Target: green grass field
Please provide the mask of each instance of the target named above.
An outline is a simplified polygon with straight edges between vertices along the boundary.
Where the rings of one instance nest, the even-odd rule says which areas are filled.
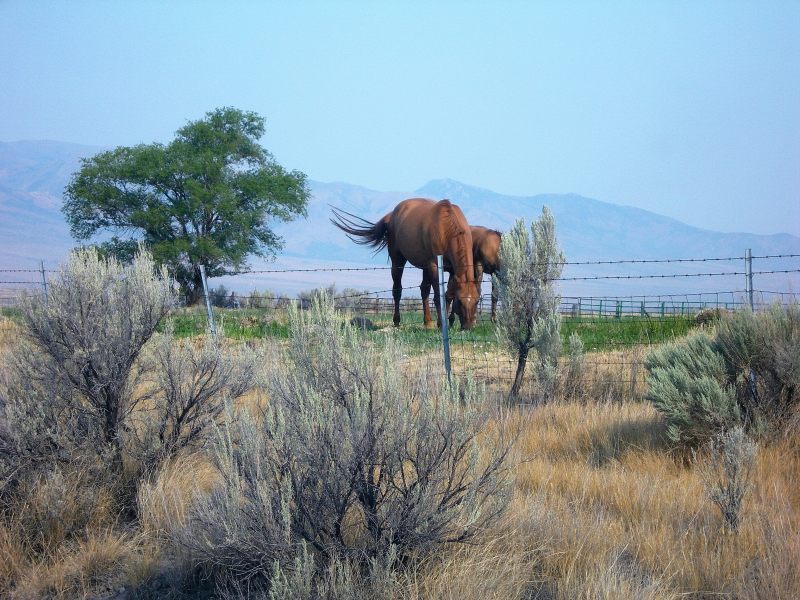
[[[580,317],[566,316],[562,318],[561,333],[564,349],[571,334],[577,332],[584,344],[585,352],[599,352],[617,349],[628,346],[657,344],[685,336],[696,325],[693,316],[632,316]],[[217,326],[229,339],[244,340],[270,338],[286,339],[289,335],[286,311],[270,309],[214,309]],[[401,325],[397,334],[412,349],[424,350],[442,343],[438,329],[427,329],[423,327],[422,313],[418,311],[408,311],[401,314]],[[208,323],[205,311],[200,308],[176,310],[169,318],[178,337],[191,337],[207,332]],[[471,331],[461,331],[457,321],[450,333],[453,344],[469,343],[493,346],[497,343],[494,324],[487,319],[481,319]],[[390,312],[365,315],[373,325],[373,330],[364,333],[369,336],[382,335],[379,331],[392,326],[392,316]],[[13,308],[1,308],[0,316],[18,324],[21,320],[20,310]]]
[[[596,317],[577,317],[567,316],[562,319],[561,334],[564,348],[572,332],[578,332],[587,352],[612,350],[627,346],[656,344],[685,336],[695,325],[693,317],[681,316],[654,317],[650,316]],[[228,338],[245,340],[267,337],[283,339],[289,336],[286,312],[278,310],[246,309],[214,309],[218,329],[223,330]],[[441,344],[439,330],[423,328],[422,313],[410,311],[401,314],[401,325],[397,334],[412,349],[422,350]],[[182,309],[171,317],[176,334],[182,338],[203,334],[207,329],[207,319],[204,311],[193,309]],[[450,333],[453,344],[468,343],[493,345],[497,343],[494,324],[487,319],[479,321],[471,331],[461,331],[457,321]],[[373,326],[372,330],[364,333],[368,336],[382,335],[379,331],[392,326],[391,312],[366,315]]]

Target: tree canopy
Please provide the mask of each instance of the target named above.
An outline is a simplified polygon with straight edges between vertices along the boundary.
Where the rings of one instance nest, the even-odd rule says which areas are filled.
[[[270,228],[273,221],[288,221],[305,214],[309,193],[305,173],[285,170],[259,142],[264,133],[264,118],[253,112],[224,107],[208,112],[203,119],[191,121],[177,131],[174,140],[167,145],[156,143],[116,148],[84,160],[66,188],[63,210],[75,239],[88,240],[100,232],[112,232],[111,239],[100,244],[100,248],[121,259],[132,257],[141,241],[146,244],[156,261],[167,266],[192,303],[203,294],[199,266],[203,264],[209,277],[234,273],[247,267],[247,258],[252,255],[273,256],[282,246],[282,239]]]

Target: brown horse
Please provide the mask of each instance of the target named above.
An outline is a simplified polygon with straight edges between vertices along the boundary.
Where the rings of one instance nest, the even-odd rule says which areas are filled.
[[[460,208],[447,200],[437,201],[419,198],[403,200],[389,213],[374,224],[368,221],[332,207],[335,216],[330,221],[357,243],[374,247],[378,251],[387,247],[392,266],[394,308],[393,323],[399,327],[400,319],[399,307],[402,291],[401,280],[406,261],[423,270],[423,278],[420,286],[425,327],[433,327],[428,300],[432,284],[434,288],[434,300],[438,318],[437,323],[441,324],[441,312],[439,297],[437,255],[443,255],[454,271],[447,293],[455,298],[456,311],[463,329],[470,329],[475,323],[476,307],[479,296],[474,277],[471,230]]]
[[[483,274],[493,275],[499,268],[501,236],[499,231],[480,226],[471,226],[471,230],[473,245],[473,257],[475,280],[480,294],[480,290]],[[492,280],[491,311],[491,320],[495,321],[496,313],[497,297],[494,280]],[[454,319],[456,305],[454,304],[449,320],[452,326]],[[447,297],[449,302],[453,297],[450,288],[450,282],[448,282],[448,290]],[[445,270],[451,272],[450,264],[445,264]]]

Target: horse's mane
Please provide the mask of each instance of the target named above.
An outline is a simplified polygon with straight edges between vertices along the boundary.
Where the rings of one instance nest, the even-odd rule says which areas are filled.
[[[456,248],[459,256],[453,256],[453,268],[455,269],[456,258],[462,264],[471,266],[472,261],[472,248],[467,246],[465,239],[465,233],[470,231],[469,225],[464,217],[462,226],[458,221],[453,210],[454,205],[447,199],[443,199],[439,204],[447,227],[446,232],[448,238],[457,239]],[[472,272],[472,266],[466,270]]]

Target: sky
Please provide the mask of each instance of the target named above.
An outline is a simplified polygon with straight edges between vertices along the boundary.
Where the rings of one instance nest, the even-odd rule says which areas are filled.
[[[256,111],[268,120],[263,143],[281,164],[320,181],[343,181],[379,190],[415,190],[433,178],[450,178],[506,194],[572,193],[653,211],[708,230],[800,234],[800,2],[363,2],[202,2],[44,1],[0,0],[0,141],[48,139],[111,147],[170,140],[177,128],[221,105]]]

